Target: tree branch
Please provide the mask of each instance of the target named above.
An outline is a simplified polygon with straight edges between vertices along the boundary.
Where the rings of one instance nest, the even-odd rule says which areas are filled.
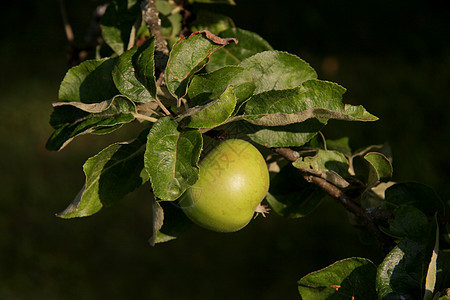
[[[167,42],[162,34],[161,27],[161,21],[159,18],[159,14],[156,5],[156,0],[144,0],[141,5],[143,12],[143,20],[147,25],[151,34],[155,37],[156,50],[159,51],[168,56],[169,55],[169,51],[167,47]]]
[[[346,210],[354,214],[365,226],[368,230],[376,239],[383,253],[387,253],[392,247],[392,242],[378,228],[368,213],[364,209],[341,190],[329,182],[324,179],[299,170],[302,174],[305,180],[316,185],[344,206]],[[273,150],[288,160],[292,162],[296,161],[299,157],[299,153],[289,148],[274,148]]]

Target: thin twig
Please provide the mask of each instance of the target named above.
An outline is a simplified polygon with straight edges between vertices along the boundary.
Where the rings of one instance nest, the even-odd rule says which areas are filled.
[[[141,120],[149,121],[153,123],[157,122],[158,120],[159,119],[155,118],[141,114],[137,113],[133,114],[136,119]]]
[[[70,45],[72,45],[74,42],[74,36],[72,28],[69,21],[66,6],[64,0],[60,0],[59,3],[60,3],[60,7],[65,31],[67,39]]]
[[[369,232],[373,234],[379,244],[381,250],[385,253],[390,250],[392,245],[385,235],[381,232],[373,221],[369,214],[367,214],[361,206],[355,202],[342,191],[331,183],[320,177],[315,176],[305,172],[301,172],[305,180],[314,184],[320,188],[333,198],[339,202],[350,212],[357,216],[366,227]],[[289,148],[274,148],[275,153],[276,152],[288,160],[292,162],[296,161],[299,157],[299,153]]]
[[[326,138],[325,138],[324,134],[320,131],[318,132],[322,139],[323,140],[324,148],[325,151],[328,151],[327,148]]]

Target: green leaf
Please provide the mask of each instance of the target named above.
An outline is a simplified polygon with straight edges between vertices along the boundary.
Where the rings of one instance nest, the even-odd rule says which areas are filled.
[[[304,180],[299,171],[288,164],[287,166],[283,167],[279,173],[275,175],[271,182],[269,192],[266,196],[267,201],[273,210],[278,214],[285,217],[294,218],[298,218],[306,216],[317,208],[326,195],[320,188]]]
[[[131,142],[127,142],[112,144],[94,156],[88,159],[84,165],[83,170],[86,177],[86,181],[82,189],[73,201],[64,211],[60,212],[57,216],[63,218],[69,218],[89,216],[97,212],[104,206],[111,206],[120,200],[127,194],[143,184],[149,179],[144,169],[144,162],[143,158],[145,147],[145,137],[141,137]]]
[[[156,94],[157,86],[156,88],[155,67],[155,61],[154,57],[155,47],[155,40],[153,37],[148,39],[138,48],[136,52],[133,56],[132,61],[133,66],[136,71],[136,76],[139,80],[149,92],[152,98],[156,98]]]
[[[361,198],[361,206],[365,209],[371,209],[378,208],[384,204],[385,194],[386,189],[395,184],[395,182],[390,181],[386,183],[380,183],[377,185],[367,189],[362,193]]]
[[[188,38],[180,40],[173,48],[170,53],[169,58],[165,72],[167,86],[170,92],[174,97],[179,98],[183,97],[186,93],[187,85],[194,74],[200,70],[207,62],[210,55],[218,49],[232,41],[230,39],[219,41],[224,44],[219,44],[207,37],[207,34],[200,33],[192,35]]]
[[[388,181],[392,177],[393,169],[391,162],[386,158],[383,154],[375,152],[370,152],[363,157],[369,163],[369,167],[368,184],[370,186],[374,185],[382,181]]]
[[[172,46],[172,41],[178,40],[178,36],[182,29],[182,24],[183,18],[180,13],[175,11],[177,4],[174,2],[169,3],[167,0],[157,0],[156,5],[159,12],[159,17],[161,21],[161,33],[169,43],[169,46]]]
[[[247,103],[245,109],[246,115],[246,119],[250,122],[257,125],[274,126],[279,126],[302,122],[308,119],[313,118],[334,119],[352,121],[373,121],[377,119],[376,117],[364,119],[359,119],[347,114],[342,104],[341,99],[345,89],[334,83],[316,80],[309,80],[303,84],[303,86],[291,89],[267,91],[252,97]]]
[[[131,34],[132,27],[140,16],[140,1],[134,0],[113,0],[108,6],[101,20],[102,36],[106,44],[111,47],[116,54],[121,55],[126,50]]]
[[[166,242],[177,238],[181,234],[185,232],[193,224],[186,216],[178,205],[178,204],[173,201],[161,201],[157,203],[159,204],[163,212],[163,223],[162,225],[149,240],[150,244],[153,246],[158,243]],[[158,212],[159,215],[162,212]],[[161,218],[161,216],[158,217]]]
[[[436,230],[435,243],[431,257],[427,272],[425,283],[425,289],[424,300],[430,300],[434,297],[433,296],[435,290],[437,277],[437,264],[439,249],[439,227],[437,223],[436,225]]]
[[[428,216],[433,216],[436,212],[444,214],[445,210],[444,204],[434,191],[434,190],[427,186],[419,183],[410,182],[396,184],[387,189],[385,193],[386,208],[391,210],[396,207],[402,205],[408,205],[416,207]]]
[[[210,11],[202,9],[196,13],[196,17],[195,21],[191,25],[191,32],[194,32],[204,30],[208,30],[212,33],[217,35],[221,32],[234,27],[234,22],[230,17]]]
[[[242,130],[255,142],[266,147],[272,148],[273,147],[289,147],[302,146],[310,140],[322,129],[326,122],[325,121],[312,118],[300,123],[292,124],[284,126],[260,126],[254,125],[245,121],[241,121],[242,125]]]
[[[99,113],[104,111],[108,109],[111,105],[115,98],[111,98],[111,99],[95,103],[72,102],[57,102],[52,104],[53,107],[70,106],[77,108],[85,112],[92,113]],[[61,115],[57,116],[52,115],[52,119],[50,120],[50,124],[57,127],[57,124],[61,121],[57,121],[60,119],[55,119],[53,118],[58,117],[62,119],[60,120],[65,120],[66,116],[65,115]]]
[[[161,31],[163,35],[168,42],[170,48],[178,39],[178,37],[182,29],[182,25],[183,19],[182,15],[178,12],[178,13],[169,14],[165,16],[160,14],[161,24]]]
[[[344,111],[347,118],[343,118],[343,120],[354,121],[375,121],[379,118],[375,116],[366,111],[364,107],[360,105],[356,106],[348,104],[344,104]]]
[[[258,94],[267,91],[288,89],[297,87],[301,85],[305,82],[312,79],[317,79],[317,75],[314,69],[306,62],[294,55],[285,52],[275,51],[267,51],[253,55],[240,63],[240,66],[251,72],[253,76],[256,86],[255,94]]]
[[[421,294],[421,283],[422,271],[420,267],[422,262],[419,258],[420,254],[424,249],[423,245],[413,241],[406,240],[394,247],[394,248],[385,258],[378,268],[377,277],[377,288],[380,299],[417,299],[416,296]]]
[[[346,156],[349,157],[353,156],[352,155],[352,151],[350,145],[350,141],[348,137],[344,137],[339,139],[333,140],[326,140],[327,149],[330,150],[334,150],[340,152]]]
[[[83,62],[79,65],[71,68],[66,74],[60,86],[58,95],[60,100],[75,101],[80,101],[84,103],[94,103],[109,99],[115,96],[119,93],[114,84],[112,76],[112,71],[115,65],[116,59],[111,59],[106,58],[98,60],[88,60]]]
[[[425,280],[432,255],[432,250],[435,246],[436,240],[435,236],[437,228],[435,219],[432,223],[424,223],[423,215],[417,219],[417,212],[407,208],[395,215],[403,219],[391,225],[391,229],[404,236],[398,244],[385,258],[378,268],[377,275],[377,288],[380,298],[385,299],[416,299],[424,293]],[[410,218],[414,218],[418,224],[413,224],[414,220],[406,221],[407,215],[408,213]],[[400,224],[402,222],[408,224]]]
[[[325,268],[307,275],[298,281],[298,289],[302,299],[306,300],[327,299],[363,299],[367,300],[372,299],[377,299],[377,295],[375,287],[376,266],[368,259],[353,257],[336,262]]]
[[[229,86],[222,94],[219,98],[215,100],[204,105],[194,107],[187,111],[187,117],[183,120],[187,127],[196,128],[210,128],[218,126],[226,121],[230,117],[234,110],[236,105],[236,97],[234,91],[233,86]],[[179,117],[184,117],[184,115]]]
[[[269,43],[255,33],[238,28],[230,28],[220,33],[219,36],[223,38],[235,38],[239,41],[238,44],[230,44],[227,46],[218,50],[211,55],[209,63],[205,67],[208,72],[211,72],[225,66],[233,65],[237,65],[247,58],[264,51],[273,50]]]
[[[116,86],[119,91],[133,101],[138,103],[141,102],[148,102],[154,99],[154,95],[153,97],[146,88],[137,77],[137,74],[133,65],[133,58],[136,54],[138,49],[137,47],[133,47],[133,48],[125,52],[119,57],[115,66],[113,70],[113,79]],[[154,90],[152,92],[156,93],[156,82],[153,86]],[[141,69],[141,73],[145,73],[145,70]],[[153,60],[150,62],[153,63]],[[154,76],[153,79],[154,82]]]
[[[158,201],[153,197],[152,200],[152,228],[153,233],[149,240],[149,244],[152,246],[156,245],[157,236],[159,232],[163,225],[164,219],[164,213],[163,209]]]
[[[389,219],[390,231],[390,235],[399,238],[407,238],[412,240],[421,241],[426,240],[428,231],[429,229],[427,217],[419,210],[411,206],[401,206],[395,210],[394,214],[394,218]]]
[[[71,140],[77,136],[101,130],[108,133],[126,123],[133,122],[136,109],[133,103],[125,97],[117,96],[110,101],[107,109],[97,113],[90,113],[79,108],[72,102],[64,102],[56,103],[51,118],[50,123],[55,130],[47,142],[46,147],[49,150],[59,151],[67,145]]]
[[[220,96],[227,87],[231,85],[233,86],[233,90],[236,96],[236,108],[233,115],[237,113],[242,104],[252,96],[255,89],[255,85],[252,78],[252,74],[241,67],[235,66],[231,66],[227,67],[224,67],[213,72],[194,76],[189,86],[188,95],[193,105],[201,105],[216,99]]]
[[[323,178],[339,187],[344,188],[350,184],[342,177],[349,177],[348,169],[349,167],[347,158],[341,153],[336,151],[327,151],[318,149],[316,156],[310,157],[302,157],[293,163],[293,166]]]
[[[145,154],[145,168],[149,175],[152,185],[153,191],[156,197],[163,200],[176,200],[183,192],[197,181],[199,171],[197,166],[202,146],[202,136],[198,130],[190,130],[179,132],[177,123],[168,117],[165,117],[158,120],[153,126],[149,133],[147,143],[147,148]]]

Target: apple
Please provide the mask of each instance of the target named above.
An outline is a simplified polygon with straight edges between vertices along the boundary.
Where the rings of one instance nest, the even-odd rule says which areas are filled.
[[[231,139],[223,142],[209,153],[199,164],[200,169],[198,181],[181,196],[179,203],[185,214],[196,224],[207,229],[220,232],[232,232],[240,230],[250,222],[255,212],[264,214],[267,210],[260,204],[268,192],[269,184],[269,172],[265,161],[262,155],[253,145],[246,141],[237,139]]]

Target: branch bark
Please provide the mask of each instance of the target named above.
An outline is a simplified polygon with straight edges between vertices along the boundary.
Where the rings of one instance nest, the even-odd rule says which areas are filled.
[[[324,179],[299,170],[302,174],[305,180],[314,184],[320,188],[344,206],[346,210],[354,214],[365,226],[368,230],[376,239],[381,250],[386,253],[392,249],[392,241],[380,231],[368,213],[357,203],[347,195],[343,191]],[[299,153],[289,148],[274,148],[273,150],[288,160],[292,162],[296,161],[299,157]]]
[[[143,12],[143,20],[147,25],[151,34],[155,37],[156,50],[159,51],[168,56],[169,55],[169,51],[167,46],[167,42],[162,34],[161,27],[161,21],[159,18],[159,14],[156,5],[156,0],[144,0],[141,5]]]

